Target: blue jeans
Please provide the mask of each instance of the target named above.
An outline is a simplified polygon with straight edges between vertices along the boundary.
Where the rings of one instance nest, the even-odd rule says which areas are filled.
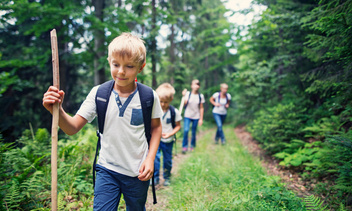
[[[215,138],[215,139],[217,143],[218,139],[221,139],[222,144],[223,143],[225,142],[225,138],[224,133],[222,127],[224,122],[226,118],[226,114],[224,115],[222,115],[214,113],[213,114],[217,127],[217,130]]]
[[[184,118],[184,130],[183,143],[182,147],[187,148],[188,146],[188,135],[190,127],[190,123],[192,122],[192,128],[191,147],[194,148],[196,147],[196,132],[198,124],[199,119],[196,119]]]
[[[173,141],[169,143],[165,143],[161,141],[155,158],[154,167],[154,175],[155,181],[159,181],[160,168],[160,164],[161,152],[162,150],[163,156],[163,178],[165,179],[169,179],[171,174],[172,164],[172,157]]]
[[[118,207],[120,201],[121,193],[123,194],[126,205],[126,209],[132,211],[136,210],[143,211],[145,210],[145,205],[147,197],[147,193],[149,186],[149,181],[141,181],[136,177],[131,177],[117,173],[99,165],[96,165],[96,178],[94,194],[94,202],[93,209],[95,210],[108,211],[112,210],[116,211]]]

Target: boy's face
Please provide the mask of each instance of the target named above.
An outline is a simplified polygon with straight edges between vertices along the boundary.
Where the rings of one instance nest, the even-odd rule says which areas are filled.
[[[164,111],[169,109],[169,105],[172,100],[171,100],[168,98],[162,97],[164,98],[160,98],[160,104],[162,108]]]
[[[115,80],[115,84],[118,86],[125,87],[130,85],[134,85],[135,79],[138,74],[142,71],[145,64],[144,65],[140,65],[140,64],[130,60],[126,58],[123,58],[119,56],[116,56],[112,55],[110,60],[109,62],[111,74],[112,78]]]

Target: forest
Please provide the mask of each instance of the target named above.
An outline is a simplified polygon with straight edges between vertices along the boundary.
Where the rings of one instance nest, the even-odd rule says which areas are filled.
[[[1,0],[0,5],[0,104],[1,111],[0,132],[0,210],[50,210],[50,132],[52,115],[42,107],[43,94],[53,82],[50,31],[56,28],[58,42],[60,74],[60,88],[66,92],[63,108],[70,114],[75,114],[92,87],[111,79],[107,57],[107,46],[111,40],[123,32],[131,32],[142,36],[147,48],[147,63],[142,73],[138,75],[138,81],[154,88],[164,82],[169,82],[175,87],[176,93],[173,105],[178,108],[184,87],[189,89],[192,79],[199,79],[201,86],[200,92],[205,96],[205,127],[213,125],[212,106],[208,100],[214,92],[219,91],[219,83],[228,83],[232,101],[226,122],[234,128],[240,125],[245,127],[260,144],[267,154],[278,160],[281,167],[299,173],[316,194],[333,210],[352,209],[352,0],[252,0],[252,6],[261,4],[265,9],[248,25],[240,25],[229,21],[228,17],[237,14],[247,14],[254,9],[234,10],[227,9],[222,0],[62,0]],[[80,133],[70,137],[59,131],[58,173],[60,177],[59,201],[73,195],[84,206],[90,203],[93,191],[91,171],[92,157],[94,153],[97,139],[95,133],[97,124],[93,123],[84,127]],[[166,31],[167,37],[159,36]]]

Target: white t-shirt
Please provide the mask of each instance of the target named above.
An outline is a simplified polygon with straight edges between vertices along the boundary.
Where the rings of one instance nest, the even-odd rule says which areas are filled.
[[[162,133],[170,133],[174,130],[173,129],[171,121],[171,112],[169,108],[163,115],[161,120],[162,126]],[[182,120],[182,117],[178,110],[178,109],[175,108],[175,123],[178,122]],[[161,138],[161,141],[165,143],[169,143],[172,142],[173,138],[173,137],[166,138],[168,139]]]
[[[201,98],[199,100],[199,94],[191,94],[191,93],[192,92],[187,92],[184,97],[184,99],[188,99],[187,106],[185,110],[184,116],[185,118],[196,119],[200,119],[200,108],[199,110],[200,103],[205,103],[204,95],[202,94],[200,94]],[[190,98],[189,97],[190,93],[191,95]]]
[[[217,92],[212,95],[212,96],[215,100],[216,103],[219,103],[222,105],[220,106],[215,106],[212,111],[214,113],[222,115],[226,115],[227,114],[227,110],[225,106],[229,100],[230,101],[231,99],[231,95],[228,93],[226,93],[228,100],[228,101],[225,99],[227,98],[220,98],[220,102],[219,102],[219,98],[220,92]]]
[[[139,169],[146,157],[148,152],[148,144],[146,140],[143,118],[143,115],[138,91],[137,90],[125,109],[121,108],[121,113],[116,99],[116,95],[113,91],[110,96],[108,107],[106,113],[106,117],[104,127],[104,134],[101,134],[101,147],[99,155],[98,164],[106,168],[124,175],[135,177],[139,175]],[[78,111],[77,114],[83,117],[89,122],[93,121],[97,115],[96,110],[95,97],[99,86],[95,86],[90,92]],[[154,102],[152,112],[152,119],[161,118],[163,113],[161,108],[159,99],[154,90]],[[121,100],[123,106],[127,98],[121,98]]]

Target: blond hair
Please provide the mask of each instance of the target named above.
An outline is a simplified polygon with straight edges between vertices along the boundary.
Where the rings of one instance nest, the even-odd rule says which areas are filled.
[[[220,83],[220,88],[228,88],[228,85],[226,83],[222,83],[221,85]]]
[[[130,33],[124,32],[119,36],[113,39],[109,45],[108,48],[108,58],[107,58],[110,63],[112,56],[115,56],[120,57],[124,59],[128,59],[141,65],[143,65],[146,61],[146,48],[142,39],[136,35],[134,35]]]
[[[175,90],[173,86],[169,83],[164,83],[162,84],[155,90],[159,97],[160,98],[166,98],[170,100],[170,101],[172,100],[175,93]]]

